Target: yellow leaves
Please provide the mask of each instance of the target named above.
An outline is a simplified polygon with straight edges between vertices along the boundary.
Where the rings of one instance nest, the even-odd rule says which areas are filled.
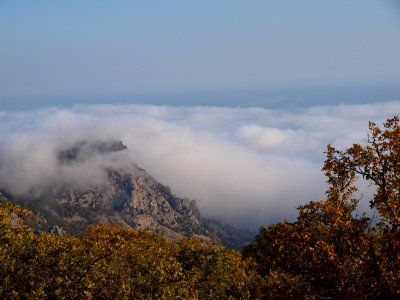
[[[37,235],[28,230],[22,235],[16,228],[10,227],[0,229],[0,234],[7,230],[13,233],[9,237],[9,244],[5,247],[0,245],[0,294],[8,298],[52,298],[65,299],[69,298],[80,299],[102,298],[107,299],[157,298],[166,299],[196,299],[200,297],[206,299],[222,298],[229,294],[234,298],[249,299],[257,294],[259,277],[250,262],[243,261],[240,252],[227,250],[221,247],[204,246],[198,240],[186,239],[178,244],[174,244],[159,235],[145,231],[128,229],[117,226],[97,226],[89,228],[83,237],[63,236],[45,233]]]
[[[358,174],[365,178],[368,182],[376,187],[376,192],[370,206],[377,209],[382,222],[392,227],[393,232],[398,229],[398,222],[397,217],[399,212],[395,204],[400,202],[399,196],[400,182],[398,173],[400,169],[400,132],[399,117],[395,116],[387,120],[384,124],[384,129],[380,129],[375,123],[370,122],[370,133],[367,140],[367,146],[356,145],[342,152],[340,157],[336,157],[335,161],[342,164],[349,169],[353,169]]]

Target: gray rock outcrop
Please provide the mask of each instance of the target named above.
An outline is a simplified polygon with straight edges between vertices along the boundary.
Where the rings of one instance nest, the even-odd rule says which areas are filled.
[[[60,235],[67,234],[80,234],[87,226],[103,224],[119,224],[126,227],[144,229],[159,233],[173,240],[179,240],[184,237],[193,236],[199,237],[205,241],[219,238],[223,244],[232,248],[240,248],[247,242],[251,240],[252,234],[217,221],[203,220],[198,209],[195,201],[178,197],[172,194],[170,188],[158,182],[144,170],[138,167],[132,162],[127,162],[127,166],[121,167],[110,166],[103,169],[103,176],[106,180],[100,185],[79,187],[66,185],[56,188],[50,187],[41,187],[37,189],[22,201],[20,197],[14,197],[14,200],[28,206],[36,215],[36,223],[34,227],[35,231],[48,231]],[[59,152],[58,159],[61,164],[78,164],[97,155],[102,155],[125,150],[126,146],[121,141],[91,142],[83,141],[70,148]]]

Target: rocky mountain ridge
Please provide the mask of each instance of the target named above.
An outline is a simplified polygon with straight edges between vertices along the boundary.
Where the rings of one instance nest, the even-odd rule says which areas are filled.
[[[47,186],[37,189],[28,198],[10,197],[15,201],[21,204],[26,204],[37,216],[36,231],[48,231],[60,234],[68,232],[75,235],[89,225],[104,224],[119,224],[123,226],[149,230],[163,235],[174,240],[179,240],[184,237],[195,236],[209,242],[216,238],[224,245],[231,248],[241,248],[252,241],[253,233],[243,230],[237,229],[227,224],[214,220],[203,219],[194,200],[180,198],[172,194],[170,188],[158,182],[144,170],[138,167],[132,162],[128,162],[129,166],[123,167],[108,166],[103,169],[106,181],[102,186],[78,187],[65,186],[53,190]],[[78,164],[95,155],[105,155],[128,149],[121,141],[92,142],[82,141],[73,146],[58,153],[58,161],[63,164]]]

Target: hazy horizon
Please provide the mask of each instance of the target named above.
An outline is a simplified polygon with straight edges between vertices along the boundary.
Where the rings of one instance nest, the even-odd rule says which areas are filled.
[[[179,107],[182,106],[201,106],[208,107],[212,106],[223,107],[256,107],[274,109],[284,108],[299,109],[315,106],[328,106],[346,104],[368,104],[391,101],[398,101],[400,98],[400,85],[394,84],[392,85],[372,86],[315,87],[280,88],[265,90],[259,89],[235,91],[222,91],[191,93],[177,93],[161,95],[144,95],[142,96],[111,99],[107,97],[96,97],[64,99],[63,101],[55,101],[48,99],[6,100],[2,100],[0,110],[7,111],[19,111],[37,109],[45,107],[62,107],[67,108],[72,106],[89,104],[93,105],[98,104],[127,104],[148,105],[171,106]]]
[[[20,0],[2,0],[0,4],[0,100],[2,110],[19,110],[50,106],[64,106],[101,103],[170,105],[177,106],[228,106],[278,108],[341,104],[358,104],[400,100],[400,5],[394,0],[366,0],[323,2],[314,0],[296,1],[213,1],[189,2],[176,0],[152,3],[129,1],[110,2],[89,0],[84,2],[75,0],[62,3],[46,0],[32,2]]]

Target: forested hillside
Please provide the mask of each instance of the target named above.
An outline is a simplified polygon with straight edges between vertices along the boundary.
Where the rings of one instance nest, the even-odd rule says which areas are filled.
[[[118,226],[97,226],[88,228],[83,236],[60,235],[43,232],[35,235],[28,225],[30,212],[3,199],[0,208],[0,298],[5,299],[82,299],[90,298],[101,299],[177,298],[186,299],[200,298],[205,299],[225,298],[231,296],[235,298],[253,298],[257,296],[258,283],[261,279],[249,261],[242,260],[240,252],[210,245],[201,245],[199,241],[194,239],[185,239],[178,243],[168,240],[160,235],[144,230],[125,228]]]

